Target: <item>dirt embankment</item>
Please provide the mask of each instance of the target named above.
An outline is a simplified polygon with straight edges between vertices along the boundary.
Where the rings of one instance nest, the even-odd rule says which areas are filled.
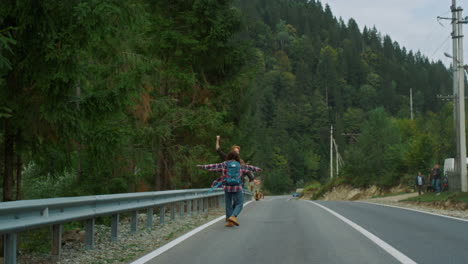
[[[350,200],[352,201],[357,200],[368,199],[373,197],[390,193],[396,193],[405,191],[405,188],[401,186],[398,186],[386,191],[376,186],[372,186],[368,188],[355,188],[348,185],[341,185],[335,187],[330,191],[323,195],[322,200],[332,201],[341,200]]]

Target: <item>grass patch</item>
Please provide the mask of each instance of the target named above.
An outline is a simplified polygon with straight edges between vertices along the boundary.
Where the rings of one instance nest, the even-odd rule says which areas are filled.
[[[19,249],[26,253],[50,253],[51,249],[51,243],[48,241],[51,241],[51,234],[49,228],[40,228],[36,229],[24,231],[19,234]]]
[[[315,190],[321,187],[321,184],[318,182],[314,182],[310,184],[309,184],[304,187],[303,192],[306,192]]]
[[[404,201],[414,201],[427,202],[446,201],[450,200],[452,201],[463,202],[468,203],[468,193],[456,192],[441,192],[439,196],[435,193],[426,193],[420,196],[413,197],[403,200]]]
[[[373,197],[371,198],[379,198],[388,197],[395,196],[399,195],[406,194],[406,192],[396,192],[398,193],[393,193],[382,195],[371,196]]]

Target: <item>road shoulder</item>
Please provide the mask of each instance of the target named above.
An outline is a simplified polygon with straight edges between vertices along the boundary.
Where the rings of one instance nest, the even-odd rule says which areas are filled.
[[[445,209],[438,206],[434,206],[433,204],[429,204],[414,202],[402,201],[404,200],[419,195],[416,193],[409,193],[395,196],[383,197],[369,199],[359,200],[355,202],[362,202],[378,204],[387,205],[415,210],[426,212],[434,214],[438,214],[448,216],[465,219],[468,219],[468,210],[461,210],[453,208],[449,209]]]

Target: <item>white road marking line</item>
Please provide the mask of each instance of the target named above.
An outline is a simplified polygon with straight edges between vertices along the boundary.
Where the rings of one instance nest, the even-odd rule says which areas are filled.
[[[396,208],[401,209],[418,212],[433,215],[447,218],[461,221],[468,222],[468,219],[466,219],[450,216],[434,213],[411,208],[400,207],[391,205],[382,204],[370,202],[359,202],[368,204],[384,206]]]
[[[177,245],[199,232],[203,230],[217,222],[225,219],[225,218],[224,214],[223,216],[217,218],[195,229],[176,239],[163,246],[148,254],[130,263],[131,264],[143,264],[149,261],[167,251],[173,247]],[[250,201],[245,203],[244,204],[245,207],[253,201]]]
[[[307,201],[318,206],[327,211],[349,225],[362,234],[372,241],[396,259],[402,263],[407,264],[416,264],[416,262],[411,259],[390,245],[376,236],[355,223],[341,215],[330,209],[322,205],[312,201]]]

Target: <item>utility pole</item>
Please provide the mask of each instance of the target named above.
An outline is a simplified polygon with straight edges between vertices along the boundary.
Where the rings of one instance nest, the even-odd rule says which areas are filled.
[[[338,178],[339,174],[339,156],[338,147],[335,140],[333,138],[333,141],[336,153],[336,158],[335,156],[336,164],[336,175]]]
[[[456,136],[456,154],[454,168],[455,166],[455,172],[461,176],[459,162],[460,158],[459,129],[458,122],[459,118],[458,113],[458,90],[459,84],[458,86],[459,76],[460,70],[458,66],[458,43],[457,39],[459,34],[458,33],[458,28],[457,24],[458,20],[458,13],[454,10],[456,10],[456,0],[452,0],[452,4],[451,8],[452,14],[452,26],[453,54],[452,56],[453,60],[452,64],[453,72],[453,99],[454,109],[453,107],[454,124]]]
[[[412,121],[413,119],[413,101],[412,92],[412,88],[410,88],[410,117]]]
[[[440,98],[452,98],[454,103],[454,122],[456,134],[456,145],[457,153],[455,159],[455,172],[460,176],[461,188],[461,192],[468,192],[468,185],[466,161],[465,116],[465,95],[464,91],[465,81],[465,66],[463,63],[463,24],[468,22],[468,21],[463,19],[462,14],[463,9],[461,7],[457,7],[456,0],[452,0],[452,4],[450,8],[452,13],[452,18],[438,17],[438,19],[445,19],[453,21],[452,22],[453,55],[452,56],[446,53],[444,55],[453,59],[453,96],[440,96]]]
[[[457,102],[458,130],[458,138],[457,140],[459,147],[458,163],[461,180],[461,192],[468,192],[467,170],[466,163],[466,142],[465,135],[466,137],[465,126],[465,115],[464,88],[465,80],[463,58],[463,22],[462,13],[463,9],[460,7],[456,8],[456,0],[452,0],[452,11],[453,13],[457,12],[457,18],[456,22],[458,27],[458,31],[456,37],[458,49],[457,55],[458,59],[457,69],[458,73],[458,93],[456,98]]]
[[[333,143],[335,148],[336,158],[335,156],[336,162],[336,175],[338,178],[339,174],[339,169],[344,165],[344,161],[342,159],[340,154],[338,150],[338,146],[335,139],[333,139]]]
[[[460,147],[458,140],[459,140],[459,135],[458,122],[459,118],[458,113],[458,88],[459,74],[458,59],[457,61],[458,55],[458,40],[457,42],[458,34],[458,26],[457,28],[458,15],[456,11],[455,12],[456,6],[456,0],[452,0],[452,4],[451,8],[452,14],[452,37],[453,45],[452,49],[453,55],[452,54],[453,82],[453,111],[454,123],[456,138],[456,154],[454,168],[457,175],[459,175],[460,171],[459,161]]]
[[[333,179],[333,125],[331,125],[330,134],[330,178]]]

